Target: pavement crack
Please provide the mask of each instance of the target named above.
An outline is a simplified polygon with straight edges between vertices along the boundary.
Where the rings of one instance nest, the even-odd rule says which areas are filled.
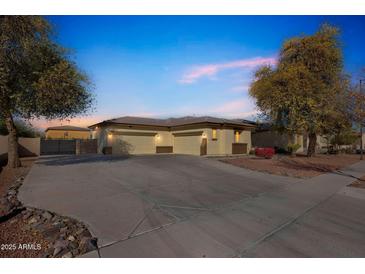
[[[160,207],[173,208],[181,209],[194,210],[207,211],[211,211],[211,209],[207,208],[199,207],[195,207],[181,206],[167,205],[161,204],[163,205],[159,205]]]
[[[153,205],[145,214],[137,223],[135,226],[132,230],[127,237],[127,238],[131,238],[133,234],[143,222],[148,216],[152,211],[154,207]]]
[[[175,224],[175,222],[171,222],[154,228],[149,230],[138,233],[130,236],[131,237],[126,237],[120,240],[115,241],[111,243],[104,245],[98,248],[100,249],[112,246],[113,245],[122,242],[138,237],[142,236],[146,234],[151,233],[155,231],[159,230],[171,225]]]
[[[303,212],[292,217],[287,221],[276,227],[263,235],[256,240],[252,242],[246,247],[242,249],[238,252],[238,257],[242,257],[263,242],[274,236],[279,232],[283,230],[310,212],[315,208],[319,206],[327,201],[333,197],[337,193],[333,193],[333,194],[316,204],[304,210]]]

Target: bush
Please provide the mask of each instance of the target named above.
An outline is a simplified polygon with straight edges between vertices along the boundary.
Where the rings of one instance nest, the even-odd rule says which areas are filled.
[[[298,150],[301,146],[302,145],[298,144],[294,143],[296,144],[288,144],[287,149],[288,152],[292,155],[294,155]]]
[[[275,153],[278,154],[288,154],[288,151],[286,149],[278,147],[275,147]]]

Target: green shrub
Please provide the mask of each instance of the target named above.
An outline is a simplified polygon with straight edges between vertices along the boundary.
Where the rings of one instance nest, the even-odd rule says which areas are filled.
[[[301,146],[300,144],[291,144],[291,143],[287,145],[287,150],[290,154],[294,155],[298,150]]]

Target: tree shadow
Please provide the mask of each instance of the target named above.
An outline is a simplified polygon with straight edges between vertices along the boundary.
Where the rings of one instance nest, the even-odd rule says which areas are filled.
[[[78,164],[94,163],[103,162],[107,162],[107,163],[123,161],[128,159],[132,156],[124,155],[113,155],[91,154],[85,154],[83,155],[67,155],[47,156],[43,156],[36,162],[39,164],[49,166],[60,166]]]
[[[313,171],[323,173],[330,173],[334,174],[353,178],[361,181],[365,181],[364,179],[355,176],[345,172],[341,171],[341,169],[337,167],[330,166],[330,165],[314,163],[309,163],[297,162],[293,159],[294,160],[288,159],[281,159],[278,165],[286,168],[295,169],[306,171]]]

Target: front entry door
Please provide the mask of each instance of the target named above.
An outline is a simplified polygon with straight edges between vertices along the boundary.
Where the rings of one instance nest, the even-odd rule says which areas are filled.
[[[200,151],[200,155],[206,155],[207,153],[207,138],[203,138],[201,144]]]

